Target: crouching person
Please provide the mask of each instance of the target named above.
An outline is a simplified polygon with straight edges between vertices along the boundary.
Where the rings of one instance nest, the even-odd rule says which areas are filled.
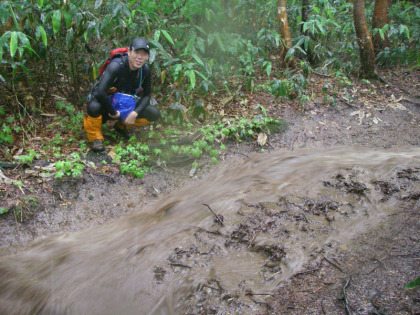
[[[159,119],[160,113],[158,108],[150,104],[151,94],[151,72],[149,67],[146,63],[150,55],[149,43],[144,38],[135,38],[126,53],[116,55],[109,63],[100,78],[95,84],[88,98],[87,113],[84,118],[84,127],[89,141],[91,142],[93,151],[99,152],[104,150],[103,137],[101,130],[102,124],[109,119],[118,120],[114,125],[114,129],[125,138],[130,138],[130,129],[134,126],[144,126]]]

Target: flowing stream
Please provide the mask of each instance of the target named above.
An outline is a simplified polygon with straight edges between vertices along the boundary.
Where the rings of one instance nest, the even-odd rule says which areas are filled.
[[[248,311],[258,311],[261,305],[249,302],[246,291],[249,287],[255,292],[272,292],[283,282],[334,251],[338,247],[348,245],[354,237],[377,225],[388,215],[399,210],[399,204],[419,192],[420,148],[390,151],[348,147],[313,151],[267,153],[240,162],[228,163],[215,170],[205,178],[169,195],[131,216],[83,231],[54,236],[33,245],[13,255],[0,257],[0,314],[40,313],[45,314],[175,314],[191,311],[196,304],[203,300],[203,294],[217,293],[225,301],[235,297],[237,308],[248,306]]]

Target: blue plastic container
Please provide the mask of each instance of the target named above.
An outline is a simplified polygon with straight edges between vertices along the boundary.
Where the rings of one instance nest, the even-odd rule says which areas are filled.
[[[119,120],[120,120],[124,121],[127,117],[135,108],[137,100],[133,95],[126,94],[120,93],[116,93],[110,96],[112,106],[118,111],[120,112],[120,115]]]

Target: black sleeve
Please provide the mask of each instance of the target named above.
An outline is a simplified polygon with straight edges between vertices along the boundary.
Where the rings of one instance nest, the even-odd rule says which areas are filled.
[[[118,74],[120,70],[120,64],[117,62],[111,62],[107,67],[100,80],[93,94],[101,104],[101,105],[105,107],[111,115],[116,115],[116,110],[112,106],[110,101],[107,92],[114,84],[117,78],[118,78]]]
[[[139,101],[137,102],[136,107],[134,110],[137,114],[140,114],[142,110],[148,106],[150,102],[151,96],[151,73],[150,69],[148,65],[145,65],[143,69],[144,71],[144,78],[142,86],[143,88],[143,95]]]

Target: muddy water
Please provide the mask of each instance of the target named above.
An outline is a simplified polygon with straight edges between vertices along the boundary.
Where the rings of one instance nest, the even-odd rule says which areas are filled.
[[[419,193],[420,149],[371,151],[361,148],[341,148],[332,150],[270,153],[222,166],[204,179],[173,194],[134,215],[115,222],[80,232],[53,237],[32,246],[17,254],[0,258],[0,314],[40,313],[53,314],[163,314],[195,313],[204,304],[216,304],[219,312],[260,312],[263,304],[254,302],[249,293],[268,294],[296,273],[309,269],[324,257],[331,257],[338,248],[346,248],[353,237],[379,224],[383,218],[399,209],[400,203]]]

